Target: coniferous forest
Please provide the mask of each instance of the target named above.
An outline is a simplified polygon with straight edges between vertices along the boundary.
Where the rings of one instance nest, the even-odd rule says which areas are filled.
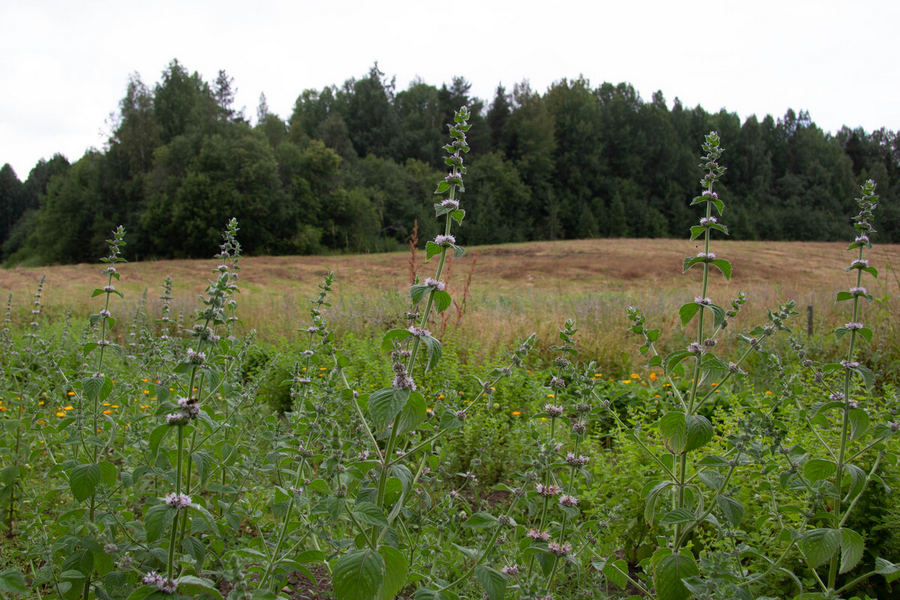
[[[104,253],[110,230],[125,224],[128,259],[203,257],[215,253],[223,225],[233,216],[241,222],[241,240],[248,255],[392,251],[404,245],[417,221],[421,240],[437,234],[430,197],[444,167],[442,148],[454,110],[468,104],[473,122],[466,183],[467,219],[461,242],[467,245],[592,237],[681,237],[690,226],[693,214],[687,203],[702,173],[694,154],[706,131],[717,130],[728,150],[722,161],[729,173],[719,193],[730,207],[729,221],[737,239],[840,240],[854,212],[853,193],[866,178],[878,180],[881,199],[880,242],[900,242],[900,135],[893,131],[844,128],[835,135],[823,132],[804,111],[787,110],[783,117],[741,118],[724,110],[717,113],[667,102],[661,91],[645,101],[631,85],[561,79],[542,94],[523,82],[509,89],[499,86],[490,102],[470,96],[470,84],[460,76],[439,87],[417,80],[402,91],[374,65],[364,77],[299,95],[288,121],[269,111],[263,96],[253,121],[234,107],[235,83],[224,71],[211,83],[173,59],[152,88],[134,74],[128,82],[107,144],[71,162],[59,154],[37,163],[23,182],[7,163],[0,171],[0,240],[5,265],[87,262]]]

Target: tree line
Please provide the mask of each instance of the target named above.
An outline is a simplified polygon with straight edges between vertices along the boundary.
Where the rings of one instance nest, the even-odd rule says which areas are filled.
[[[241,240],[247,254],[302,254],[340,251],[371,252],[402,248],[417,221],[420,239],[435,236],[431,196],[444,168],[441,150],[454,109],[467,104],[473,116],[463,202],[468,215],[459,240],[466,245],[591,237],[682,237],[696,218],[688,206],[702,174],[695,155],[705,133],[714,128],[722,137],[728,171],[719,192],[730,206],[726,218],[735,239],[843,240],[855,206],[853,197],[859,182],[871,177],[879,183],[881,241],[900,242],[900,135],[883,128],[873,132],[844,128],[835,135],[823,132],[804,111],[788,110],[782,118],[751,116],[742,122],[736,114],[684,107],[677,98],[670,108],[661,91],[645,102],[631,85],[604,83],[594,89],[586,79],[560,80],[541,95],[523,81],[509,90],[500,85],[489,105],[469,94],[471,86],[462,76],[438,87],[417,79],[402,91],[374,65],[364,77],[300,94],[287,121],[270,111],[262,95],[254,123],[234,107],[234,81],[223,70],[211,83],[173,59],[152,89],[135,74],[130,79],[105,148],[88,152],[72,164],[60,154],[37,163],[23,183],[8,163],[0,169],[0,243],[5,264],[41,264],[91,261],[104,253],[105,240],[117,224],[126,225],[129,259],[200,257],[213,255],[225,222],[234,215],[241,222]]]

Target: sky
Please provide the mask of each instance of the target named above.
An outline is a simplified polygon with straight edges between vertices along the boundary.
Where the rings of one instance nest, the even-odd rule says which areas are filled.
[[[258,1],[4,0],[0,4],[0,164],[9,162],[23,181],[37,161],[59,152],[74,162],[90,147],[102,149],[110,133],[110,123],[133,72],[152,88],[172,58],[211,82],[223,68],[237,86],[236,106],[254,121],[261,92],[265,94],[270,111],[288,119],[297,96],[304,91],[363,77],[374,63],[403,90],[417,77],[437,87],[460,74],[472,84],[472,93],[489,104],[499,83],[508,89],[525,79],[541,94],[556,81],[584,76],[595,87],[605,82],[630,82],[646,101],[659,89],[670,106],[677,96],[686,107],[700,105],[712,113],[724,108],[741,116],[783,116],[787,109],[807,110],[820,128],[833,133],[843,126],[900,130],[900,62],[897,58],[896,29],[900,21],[900,3],[895,0],[741,0],[646,0],[466,1],[396,0]]]

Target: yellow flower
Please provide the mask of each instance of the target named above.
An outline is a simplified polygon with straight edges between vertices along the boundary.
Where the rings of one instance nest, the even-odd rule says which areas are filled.
[[[640,375],[636,373],[631,373],[630,376],[631,379],[640,379]]]
[[[59,411],[55,413],[57,417],[59,417],[61,418],[66,416],[66,413],[62,411]]]
[[[445,398],[444,394],[440,394],[438,397],[438,399],[443,399]]]
[[[631,379],[624,379],[626,380],[622,380],[621,383],[626,384],[630,384],[632,382]]]
[[[144,378],[143,377],[142,382],[149,382],[149,379],[148,378]]]
[[[74,410],[74,407],[70,405],[68,405],[64,407],[64,410],[69,411]]]
[[[770,390],[766,390],[765,393],[767,395],[771,395],[774,393]]]
[[[649,379],[653,381],[656,381],[658,377],[656,373],[655,372],[651,372],[649,375]]]
[[[103,413],[105,415],[109,415],[113,412],[110,410],[104,410]]]
[[[70,397],[75,395],[74,391],[68,391],[67,393],[68,397],[69,395]]]
[[[522,414],[521,411],[515,410],[517,411],[512,411],[511,415],[512,414],[514,416],[519,416]]]
[[[545,396],[548,398],[553,398],[555,397],[554,394],[550,393]]]

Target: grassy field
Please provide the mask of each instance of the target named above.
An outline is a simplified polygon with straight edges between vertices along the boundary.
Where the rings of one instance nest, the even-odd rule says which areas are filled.
[[[680,262],[700,249],[698,242],[662,239],[607,239],[498,245],[469,248],[466,256],[452,261],[446,279],[455,301],[466,307],[452,306],[433,327],[473,341],[490,351],[536,329],[544,343],[549,343],[562,321],[574,317],[584,332],[585,351],[607,364],[627,363],[633,348],[621,348],[621,332],[627,325],[624,307],[632,303],[645,311],[650,322],[675,330],[678,306],[699,294],[700,269],[682,275]],[[337,332],[382,329],[395,324],[405,310],[412,265],[409,252],[365,255],[331,256],[252,257],[241,260],[239,311],[245,330],[256,329],[263,340],[276,341],[286,338],[306,319],[309,299],[328,269],[337,274],[329,318]],[[725,306],[742,289],[750,298],[739,325],[745,327],[765,319],[765,310],[792,298],[801,312],[794,328],[806,330],[806,306],[814,306],[814,332],[821,334],[847,316],[835,308],[835,293],[854,284],[850,274],[843,270],[852,258],[844,243],[716,241],[717,256],[730,260],[735,268],[731,283],[716,282],[714,300]],[[97,310],[90,291],[103,285],[99,263],[0,271],[0,293],[13,293],[13,318],[27,318],[32,296],[42,273],[47,276],[43,299],[48,318],[59,320],[68,307],[77,318]],[[125,295],[125,311],[119,313],[119,329],[127,327],[128,315],[145,292],[149,314],[156,315],[164,278],[169,274],[174,282],[174,312],[191,310],[216,264],[214,260],[172,260],[122,264],[119,288]],[[878,287],[870,290],[878,300],[874,312],[880,315],[875,337],[887,344],[897,336],[890,315],[900,314],[898,274],[894,267],[900,264],[900,245],[876,245],[868,255],[880,274]],[[414,269],[423,280],[434,272],[419,251]]]

